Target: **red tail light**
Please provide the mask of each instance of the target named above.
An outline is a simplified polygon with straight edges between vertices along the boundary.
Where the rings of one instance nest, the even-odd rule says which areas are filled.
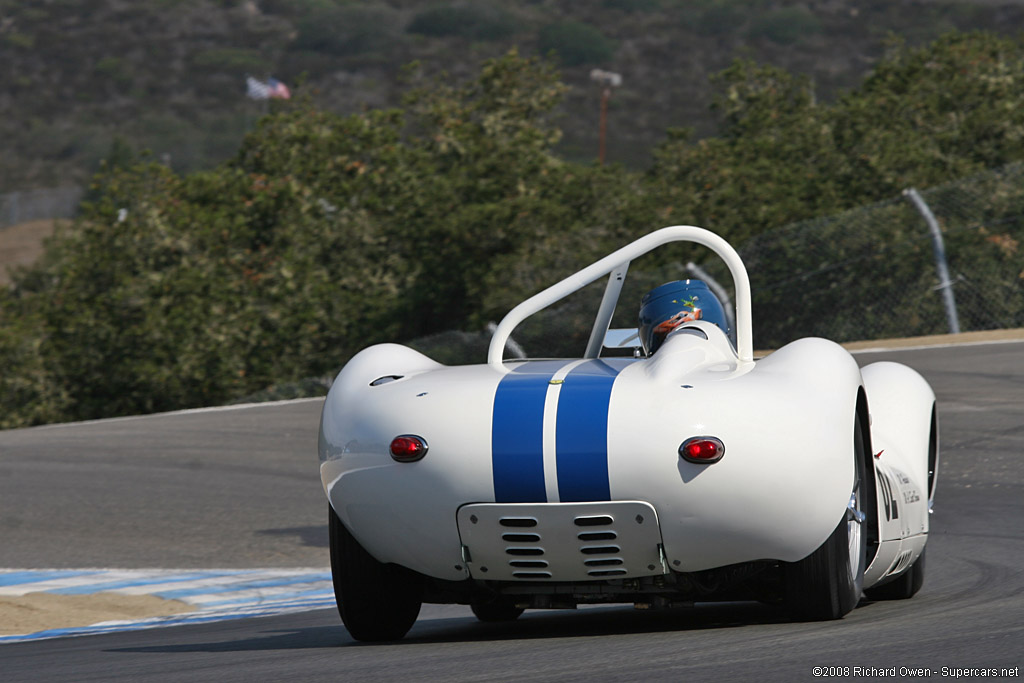
[[[718,461],[723,457],[725,450],[724,442],[714,437],[701,436],[688,439],[680,446],[679,453],[682,458],[690,462],[700,464],[710,464]]]
[[[422,459],[428,450],[428,446],[424,439],[418,436],[412,435],[402,435],[394,438],[389,447],[391,456],[398,462],[414,462]]]

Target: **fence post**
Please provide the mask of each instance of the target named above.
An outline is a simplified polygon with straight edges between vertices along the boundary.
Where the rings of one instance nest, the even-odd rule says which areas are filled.
[[[686,264],[686,268],[698,278],[704,281],[712,291],[722,302],[728,325],[730,329],[729,335],[735,343],[736,330],[734,309],[729,295],[723,286],[719,283],[704,269],[691,261]]]
[[[19,206],[20,192],[13,192],[8,195],[7,210],[8,216],[6,225],[16,225],[19,221]]]
[[[520,359],[526,359],[527,356],[523,348],[510,336],[506,343],[506,348],[511,351],[514,357]],[[497,324],[491,320],[486,326],[487,332],[493,335],[497,328]]]
[[[937,288],[942,290],[950,334],[956,334],[961,333],[954,293],[952,289],[954,282],[950,280],[943,239],[937,222],[932,212],[926,202],[914,188],[909,188],[903,192],[914,204],[925,220],[929,228],[936,265],[937,272],[940,283]]]

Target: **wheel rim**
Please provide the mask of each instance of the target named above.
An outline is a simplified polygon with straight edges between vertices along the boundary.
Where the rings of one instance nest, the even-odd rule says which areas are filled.
[[[851,579],[855,579],[859,575],[862,556],[860,549],[863,537],[862,528],[864,515],[860,508],[859,485],[857,490],[852,493],[848,507],[848,517],[847,532],[848,536]]]
[[[850,578],[855,583],[862,570],[861,564],[865,561],[865,554],[862,550],[862,546],[866,541],[863,528],[866,516],[862,509],[862,502],[861,489],[863,480],[862,471],[862,461],[859,451],[856,456],[855,473],[856,477],[853,490],[848,503],[847,518],[847,532],[849,548],[849,556]]]

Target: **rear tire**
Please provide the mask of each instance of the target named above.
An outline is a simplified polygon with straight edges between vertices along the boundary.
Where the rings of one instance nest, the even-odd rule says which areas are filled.
[[[925,548],[911,567],[894,580],[879,586],[870,588],[865,591],[866,596],[872,600],[899,600],[911,598],[919,591],[923,584],[925,569]]]
[[[471,604],[471,608],[475,616],[482,622],[507,622],[516,620],[524,611],[524,609],[516,607],[514,601],[510,598],[506,596],[498,596],[489,600],[475,601]]]
[[[855,477],[848,510],[827,540],[809,556],[797,562],[784,564],[785,596],[786,605],[796,618],[808,621],[832,620],[841,618],[854,609],[860,600],[866,563],[867,536],[865,527],[867,522],[863,515],[863,503],[862,486],[867,480],[865,476],[866,457],[871,457],[865,449],[860,416],[854,420],[854,443]]]
[[[341,522],[334,511],[329,508],[330,550],[334,590],[341,619],[354,639],[368,642],[397,640],[403,638],[417,619],[422,603],[422,579],[418,574],[397,565],[381,563],[371,556],[358,542]]]

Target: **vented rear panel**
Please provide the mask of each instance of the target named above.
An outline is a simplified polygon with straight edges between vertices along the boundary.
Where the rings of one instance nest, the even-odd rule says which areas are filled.
[[[461,507],[456,517],[471,576],[479,579],[535,581],[574,581],[647,576],[667,573],[660,555],[661,534],[656,511],[647,502],[628,501],[623,502],[517,504],[474,504]]]

